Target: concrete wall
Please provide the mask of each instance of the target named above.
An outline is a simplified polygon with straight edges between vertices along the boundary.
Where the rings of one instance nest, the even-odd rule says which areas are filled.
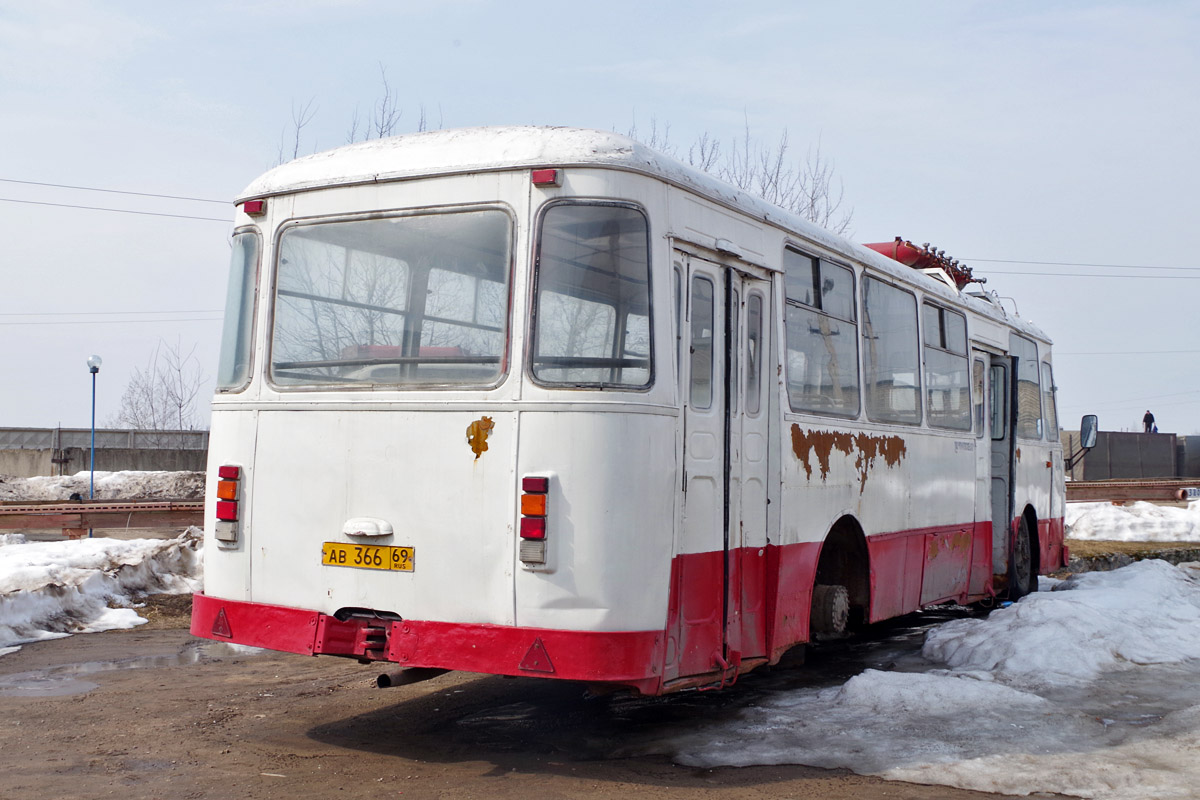
[[[1177,453],[1178,447],[1176,434],[1152,434],[1102,431],[1098,433],[1096,445],[1068,475],[1075,480],[1092,480],[1191,477],[1180,472]],[[1079,433],[1063,431],[1062,438],[1065,453],[1069,455],[1079,451]]]
[[[100,471],[202,471],[206,468],[208,431],[141,431],[96,429],[95,470]],[[0,428],[0,474],[23,478],[42,476],[70,475],[89,470],[91,429],[34,429]]]
[[[206,467],[207,451],[183,450],[100,449],[96,451],[95,467],[96,471],[203,471]],[[64,462],[58,465],[53,461],[56,450],[0,450],[0,473],[23,478],[64,474],[72,475],[89,469],[89,451],[85,448],[67,448],[60,452]]]
[[[1192,477],[1200,478],[1200,436],[1178,437],[1177,450],[1177,466],[1179,477],[1193,478]]]

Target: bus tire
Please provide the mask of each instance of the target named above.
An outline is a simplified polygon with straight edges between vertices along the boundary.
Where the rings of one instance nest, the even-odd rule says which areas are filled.
[[[1009,561],[1011,565],[1009,579],[1009,599],[1015,601],[1035,590],[1037,585],[1037,576],[1033,574],[1033,565],[1032,542],[1026,517],[1022,515],[1019,520],[1012,557]]]
[[[831,639],[844,636],[847,630],[849,620],[850,604],[848,588],[841,585],[814,585],[812,608],[810,624],[814,639]]]

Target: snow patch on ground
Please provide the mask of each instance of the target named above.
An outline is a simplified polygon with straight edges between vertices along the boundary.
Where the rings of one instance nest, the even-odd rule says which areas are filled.
[[[1071,503],[1066,504],[1065,521],[1067,538],[1094,540],[1147,542],[1200,542],[1200,501],[1191,501],[1186,507],[1162,506],[1146,502],[1136,502],[1126,506],[1118,506],[1105,502]]]
[[[1115,571],[1076,574],[1054,587],[1052,592],[1034,594],[1009,607],[996,610],[985,619],[963,619],[949,622],[928,633],[922,654],[931,661],[942,662],[957,671],[1025,687],[1049,687],[1079,684],[1096,679],[1103,671],[1140,665],[1174,663],[1200,658],[1200,587],[1188,571],[1159,560],[1144,560]]]
[[[702,767],[785,763],[844,769],[894,779],[1018,795],[1047,791],[1100,800],[1196,797],[1200,769],[1200,565],[1173,566],[1161,561],[1143,561],[1112,572],[1080,574],[984,618],[952,621],[927,634],[924,665],[905,665],[910,672],[867,670],[835,688],[784,693],[727,721],[675,739],[665,747],[681,763]]]
[[[205,472],[131,471],[106,472],[96,471],[94,481],[94,499],[111,500],[139,499],[152,500],[170,500],[203,499],[205,484]],[[40,501],[69,500],[75,494],[88,498],[92,472],[82,471],[70,476],[19,478],[0,474],[0,501]]]
[[[156,593],[191,593],[202,588],[201,530],[193,527],[174,539],[117,540],[99,537],[58,542],[17,542],[18,536],[9,536],[0,546],[0,655],[11,652],[21,644],[79,633],[135,627],[145,622],[133,608],[140,596]]]

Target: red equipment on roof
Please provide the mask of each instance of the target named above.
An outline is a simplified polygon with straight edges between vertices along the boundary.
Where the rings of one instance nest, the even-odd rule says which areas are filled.
[[[897,236],[893,241],[889,242],[864,244],[864,246],[891,258],[905,265],[918,269],[942,269],[950,276],[960,291],[969,283],[984,283],[986,279],[974,278],[970,268],[946,256],[944,252],[930,247],[929,243],[925,243],[919,247]]]

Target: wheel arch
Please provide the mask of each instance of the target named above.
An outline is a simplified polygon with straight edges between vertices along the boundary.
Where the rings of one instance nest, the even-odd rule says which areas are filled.
[[[1022,512],[1022,516],[1025,520],[1030,540],[1031,562],[1032,574],[1034,581],[1041,572],[1041,548],[1040,535],[1036,510],[1031,504],[1027,504]]]
[[[851,609],[851,623],[856,625],[865,623],[869,617],[871,582],[870,556],[864,531],[857,519],[850,515],[845,515],[837,520],[831,527],[821,545],[813,585],[841,585],[847,588]]]

